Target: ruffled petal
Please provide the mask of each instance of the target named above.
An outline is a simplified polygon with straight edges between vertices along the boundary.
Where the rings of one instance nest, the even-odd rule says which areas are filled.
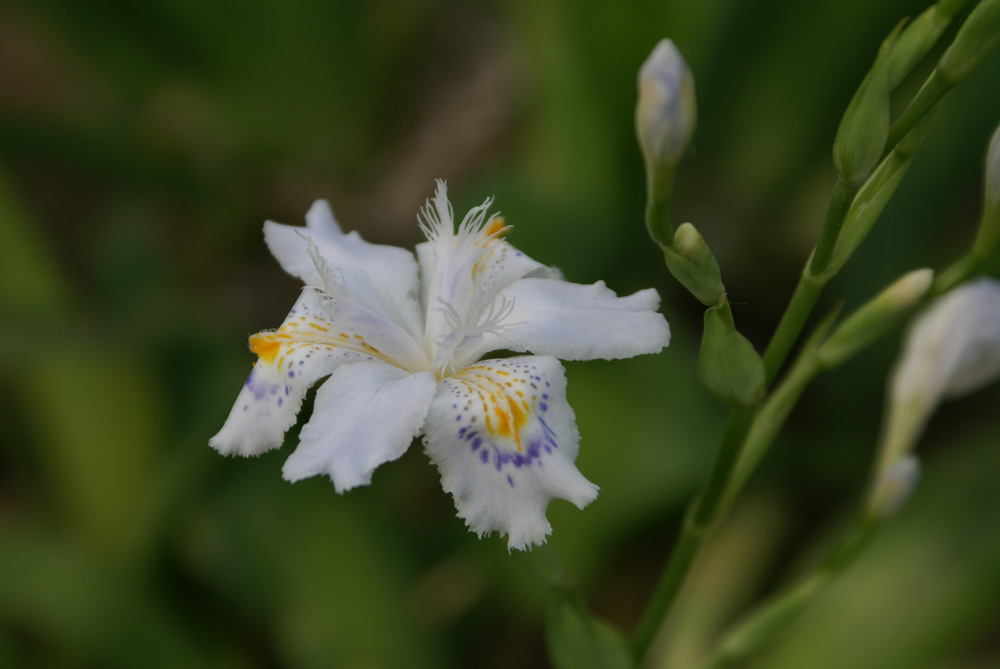
[[[265,241],[274,256],[288,273],[301,279],[308,285],[322,288],[324,280],[309,252],[309,241],[313,243],[330,271],[334,273],[354,298],[392,320],[419,342],[423,336],[423,320],[419,305],[417,265],[413,254],[402,248],[366,243],[357,232],[343,233],[336,222],[327,203],[319,199],[306,214],[307,227],[288,226],[269,221],[264,226]]]
[[[258,360],[247,379],[222,429],[208,443],[222,454],[255,455],[281,445],[285,431],[294,424],[305,393],[318,380],[345,362],[373,359],[378,353],[365,349],[362,343],[333,330],[329,317],[320,303],[320,296],[314,289],[306,287],[278,331],[258,333],[250,338],[250,349],[258,355]]]
[[[525,278],[515,283],[501,293],[497,299],[510,306],[498,332],[485,334],[476,347],[470,350],[470,355],[481,356],[490,351],[502,349],[553,356],[566,360],[613,359],[658,352],[670,342],[669,324],[657,310],[660,298],[654,289],[645,289],[625,297],[619,297],[601,281],[589,286],[542,278]]]
[[[420,431],[435,391],[436,380],[430,372],[412,373],[380,362],[360,362],[339,367],[317,391],[313,415],[302,429],[299,446],[284,463],[283,477],[292,482],[319,474],[329,474],[338,493],[369,483],[374,469],[384,463],[397,459],[403,454]]]
[[[573,412],[565,397],[566,382],[561,364],[554,358],[529,356],[478,362],[440,382],[425,423],[425,450],[440,470],[444,490],[453,496],[458,512],[472,531],[481,535],[495,531],[508,535],[508,548],[523,549],[532,544],[541,544],[552,529],[544,515],[550,500],[560,497],[582,508],[596,497],[598,488],[583,477],[574,465],[578,450],[579,437]]]

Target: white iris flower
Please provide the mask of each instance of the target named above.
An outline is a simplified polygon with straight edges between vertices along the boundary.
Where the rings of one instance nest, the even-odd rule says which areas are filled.
[[[305,282],[302,294],[279,329],[253,334],[248,345],[259,357],[222,429],[209,443],[222,454],[256,455],[281,444],[309,388],[328,375],[317,390],[313,412],[283,468],[283,477],[292,482],[322,473],[330,476],[338,493],[370,482],[375,467],[400,457],[419,435],[427,453],[440,470],[443,488],[453,496],[460,517],[480,536],[495,530],[508,535],[510,549],[542,543],[551,529],[544,512],[551,498],[563,498],[582,508],[596,497],[598,489],[575,468],[579,437],[572,408],[567,404],[564,371],[558,360],[611,359],[656,352],[669,343],[669,325],[656,310],[660,299],[653,288],[620,298],[601,282],[588,286],[564,282],[556,271],[533,260],[502,239],[503,219],[489,213],[490,199],[470,211],[456,228],[442,181],[419,217],[428,241],[417,246],[416,256],[403,249],[366,243],[356,232],[342,233],[325,202],[317,201],[307,214],[305,229],[266,222],[265,242],[284,269]],[[484,355],[500,348],[534,355],[481,360]]]

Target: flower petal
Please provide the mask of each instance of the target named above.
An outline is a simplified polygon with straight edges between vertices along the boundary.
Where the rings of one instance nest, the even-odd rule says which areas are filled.
[[[419,286],[416,260],[411,252],[397,247],[372,244],[364,241],[357,232],[343,233],[337,224],[327,203],[318,199],[306,215],[307,227],[289,226],[267,221],[264,226],[265,241],[274,256],[288,273],[301,279],[308,285],[319,287],[323,285],[323,280],[309,252],[309,242],[314,243],[319,254],[325,261],[330,270],[337,273],[345,286],[355,298],[390,318],[419,342],[423,336],[423,324],[418,297]]]
[[[670,330],[665,318],[657,312],[659,297],[655,289],[645,289],[625,297],[619,297],[601,281],[589,286],[542,278],[525,278],[515,283],[499,295],[498,300],[506,300],[511,306],[502,328],[495,334],[486,334],[470,354],[478,356],[502,348],[558,357],[565,360],[614,359],[657,352],[669,344]]]
[[[565,397],[566,383],[562,367],[555,358],[529,356],[481,361],[440,382],[425,424],[425,450],[441,472],[443,489],[453,496],[459,514],[471,529],[481,535],[495,530],[508,535],[509,548],[523,549],[532,544],[541,544],[552,529],[544,515],[550,499],[566,499],[581,509],[596,497],[598,488],[583,477],[575,467],[579,438],[574,415]]]
[[[314,412],[300,433],[300,444],[284,464],[283,477],[292,482],[319,474],[329,474],[338,493],[369,483],[374,469],[382,464],[399,458],[407,449],[420,430],[435,392],[436,380],[430,372],[413,373],[379,362],[360,362],[339,367],[317,391]]]
[[[331,328],[330,318],[320,304],[320,297],[316,290],[306,287],[278,331],[258,333],[250,338],[250,348],[259,358],[247,379],[222,429],[208,443],[222,454],[255,455],[281,445],[284,434],[295,421],[305,393],[320,378],[328,374],[345,362],[372,359],[376,354],[364,348],[363,344],[355,339],[347,339]]]
[[[421,279],[421,300],[426,310],[424,341],[435,351],[432,367],[450,372],[475,359],[464,351],[479,342],[482,333],[495,330],[498,316],[505,310],[492,308],[500,291],[525,276],[557,277],[558,272],[532,259],[501,238],[507,230],[503,218],[489,212],[491,198],[469,211],[456,230],[445,183],[439,180],[435,195],[420,212],[428,242],[418,245],[416,249]]]

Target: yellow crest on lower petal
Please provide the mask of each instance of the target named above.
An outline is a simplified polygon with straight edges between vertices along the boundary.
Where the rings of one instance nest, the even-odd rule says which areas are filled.
[[[531,390],[532,380],[530,376],[512,376],[508,371],[477,365],[463,369],[452,378],[466,386],[470,393],[479,399],[486,430],[493,436],[511,439],[514,443],[518,452],[522,451],[520,432],[526,425],[536,399],[535,395]]]
[[[249,349],[258,356],[258,358],[266,364],[271,364],[279,351],[280,346],[279,342],[273,333],[259,333],[252,335],[249,339]]]

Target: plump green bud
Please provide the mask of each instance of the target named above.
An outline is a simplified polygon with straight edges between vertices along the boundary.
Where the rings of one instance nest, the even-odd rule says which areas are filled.
[[[639,145],[644,157],[650,189],[650,199],[663,201],[669,193],[675,167],[687,149],[695,130],[697,118],[694,77],[672,40],[662,39],[639,69],[638,78],[638,98],[635,116],[636,131]]]
[[[683,223],[675,232],[672,245],[663,247],[665,262],[671,274],[701,302],[707,306],[716,305],[725,292],[719,267],[711,251],[698,231],[691,223]]]
[[[764,396],[766,389],[766,371],[763,361],[750,342],[736,330],[729,304],[723,297],[717,305],[706,310],[704,317],[704,328],[697,368],[700,381],[717,399],[730,406],[748,408],[754,406]]]
[[[891,50],[902,25],[900,23],[882,44],[874,64],[862,82],[843,115],[835,140],[833,150],[834,163],[842,181],[859,187],[876,166],[882,155],[889,135],[890,121],[890,96],[893,87],[889,77]]]
[[[937,67],[937,73],[952,85],[964,79],[1000,42],[1000,0],[982,0],[971,12],[957,34],[952,43],[942,56]]]
[[[917,306],[929,290],[933,282],[934,272],[929,269],[920,269],[907,274],[892,284],[873,299],[861,307],[843,322],[818,349],[817,356],[821,365],[828,368],[837,366],[879,337],[911,309]]]

